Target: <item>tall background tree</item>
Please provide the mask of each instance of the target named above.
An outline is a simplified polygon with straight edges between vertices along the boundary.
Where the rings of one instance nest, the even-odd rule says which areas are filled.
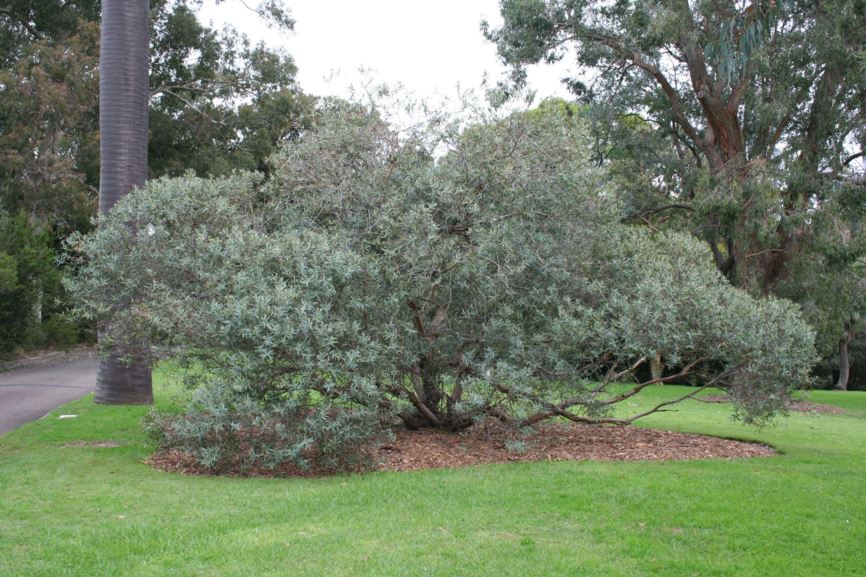
[[[107,215],[118,201],[134,188],[143,186],[147,179],[149,77],[149,11],[148,0],[104,0],[102,4],[99,99],[100,168],[99,215]],[[134,347],[111,348],[108,355],[100,359],[97,377],[95,401],[99,403],[118,404],[151,403],[153,399],[151,371],[145,355]],[[111,337],[125,327],[108,325],[103,327],[101,336]]]
[[[824,342],[839,344],[830,348],[843,352],[855,333],[858,299],[847,299],[846,311],[833,293],[861,285],[863,246],[861,232],[866,194],[860,166],[866,140],[866,68],[862,46],[866,45],[866,3],[859,0],[799,1],[677,1],[502,0],[503,25],[496,29],[485,25],[485,34],[496,43],[502,59],[513,66],[518,83],[527,64],[575,57],[580,76],[567,80],[577,97],[590,105],[588,113],[595,121],[598,161],[608,164],[621,188],[629,192],[623,219],[637,223],[687,230],[708,242],[719,268],[733,283],[756,293],[772,293],[797,299],[808,310]],[[833,213],[842,205],[847,207],[844,219]]]

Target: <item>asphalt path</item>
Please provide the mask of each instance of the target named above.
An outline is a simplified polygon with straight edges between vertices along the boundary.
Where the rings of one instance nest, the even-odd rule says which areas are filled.
[[[0,435],[25,423],[42,417],[60,405],[82,397],[94,389],[96,378],[97,360],[92,358],[85,358],[54,365],[25,367],[0,373]]]

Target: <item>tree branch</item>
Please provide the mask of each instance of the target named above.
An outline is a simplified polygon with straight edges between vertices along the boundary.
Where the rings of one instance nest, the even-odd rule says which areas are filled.
[[[423,384],[418,367],[412,367],[410,370],[410,375],[414,388],[414,394],[410,394],[410,400],[415,407],[432,423],[438,425],[440,420],[424,402],[422,399],[423,397]]]
[[[598,42],[614,50],[653,77],[667,97],[670,104],[673,118],[696,144],[699,140],[697,131],[685,115],[677,91],[659,68],[646,61],[638,51],[627,49],[620,40],[583,29],[578,34],[589,40]]]
[[[647,358],[644,356],[637,360],[634,364],[627,368],[619,372],[607,375],[604,380],[605,385],[617,380],[623,376],[633,373],[643,364],[646,362]]]
[[[706,357],[701,357],[690,363],[678,373],[667,377],[661,377],[644,382],[626,392],[607,400],[602,404],[609,405],[613,405],[629,398],[637,394],[645,388],[651,385],[671,382],[677,379],[690,375],[695,367],[700,363],[706,360]]]
[[[628,425],[639,419],[660,411],[667,406],[673,405],[694,397],[699,393],[714,385],[716,383],[737,371],[741,367],[737,366],[718,375],[703,385],[697,388],[692,392],[673,400],[660,403],[648,410],[624,419]]]
[[[175,92],[164,88],[161,93],[175,97],[191,109],[215,125],[226,127],[227,125],[224,121],[212,118],[212,117],[196,105],[195,103]]]
[[[42,40],[43,37],[27,19],[21,17],[6,9],[0,9],[0,14],[4,14],[6,15],[19,24],[36,40]]]
[[[687,204],[679,203],[674,203],[661,206],[645,209],[621,219],[625,221],[669,210],[674,210],[676,209],[690,211],[694,211],[693,207]]]
[[[747,87],[747,83],[745,80],[741,80],[733,89],[728,99],[726,106],[727,110],[732,114],[735,114],[738,108]]]
[[[850,163],[859,158],[866,156],[866,151],[862,150],[849,156],[842,162],[842,168],[847,167]]]

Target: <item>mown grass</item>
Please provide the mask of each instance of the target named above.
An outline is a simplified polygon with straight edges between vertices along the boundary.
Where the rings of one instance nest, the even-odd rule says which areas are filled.
[[[763,459],[612,463],[526,463],[407,473],[385,473],[317,479],[245,479],[188,477],[156,471],[141,463],[151,450],[138,425],[147,408],[95,406],[89,398],[72,403],[44,418],[0,438],[0,576],[269,576],[546,576],[583,575],[616,576],[821,576],[866,574],[866,393],[813,392],[809,400],[845,407],[846,415],[795,414],[760,432],[730,422],[728,406],[690,402],[676,412],[653,416],[642,425],[765,441],[785,454]],[[641,402],[648,404],[683,393],[678,386],[652,388]],[[171,389],[159,386],[158,405],[171,406]],[[110,440],[121,444],[113,448],[81,447],[88,442]],[[78,418],[59,420],[61,413],[79,414]]]

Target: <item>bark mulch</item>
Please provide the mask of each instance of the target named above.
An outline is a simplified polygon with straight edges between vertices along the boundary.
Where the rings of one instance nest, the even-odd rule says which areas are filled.
[[[381,470],[400,471],[522,461],[557,461],[580,460],[615,461],[654,460],[682,460],[768,456],[777,454],[772,448],[765,445],[715,437],[644,428],[569,424],[554,424],[541,427],[523,439],[504,427],[479,425],[460,436],[436,431],[397,431],[395,443],[381,447],[384,457]]]
[[[552,424],[537,428],[533,433],[523,436],[497,423],[477,425],[460,434],[426,430],[412,431],[401,429],[395,431],[393,442],[385,444],[378,450],[378,471],[407,471],[468,466],[482,464],[533,461],[597,460],[602,461],[667,460],[688,460],[714,458],[743,458],[777,455],[776,451],[767,445],[721,438],[653,429],[572,424]],[[212,474],[198,465],[191,456],[178,451],[168,451],[154,455],[147,461],[157,469],[188,474]],[[291,465],[272,470],[257,468],[228,474],[235,476],[321,476],[330,472],[312,469],[301,471]]]
[[[789,405],[790,410],[798,412],[811,413],[841,415],[846,412],[842,409],[831,405],[815,403],[807,401],[793,400]],[[709,396],[699,397],[698,400],[706,402],[717,403],[723,403],[730,402],[730,398],[726,395],[707,395]]]

